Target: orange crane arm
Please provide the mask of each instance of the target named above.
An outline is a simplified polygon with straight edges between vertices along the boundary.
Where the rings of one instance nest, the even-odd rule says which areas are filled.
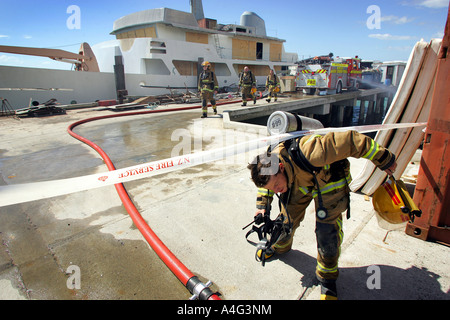
[[[0,52],[15,54],[38,56],[47,57],[54,60],[63,61],[79,65],[82,67],[78,69],[82,71],[87,71],[98,72],[99,70],[96,58],[93,52],[90,47],[87,43],[83,43],[80,48],[80,54],[76,54],[71,52],[66,51],[57,49],[37,48],[28,47],[6,46],[0,45]]]

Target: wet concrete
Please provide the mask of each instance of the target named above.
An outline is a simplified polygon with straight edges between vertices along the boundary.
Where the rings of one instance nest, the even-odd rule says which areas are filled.
[[[20,297],[34,299],[187,299],[190,294],[141,237],[118,198],[114,187],[72,194],[49,200],[42,200],[1,208],[0,221],[0,234],[2,242],[0,265],[0,279],[11,282],[13,288],[19,289]],[[63,131],[70,123],[65,115],[61,117],[17,120],[1,119],[3,123],[8,123],[14,132],[16,126],[22,128],[19,137],[4,133],[1,158],[2,179],[10,183],[21,183],[71,177],[83,174],[89,174],[106,169],[101,158],[88,147],[71,138],[67,139],[68,134]],[[101,121],[80,127],[77,132],[101,146],[108,154],[118,168],[169,157],[171,148],[170,132],[188,122],[199,113],[176,115],[138,120],[109,120],[107,125]],[[67,288],[68,268],[74,264],[81,269],[81,290],[71,290]],[[42,127],[58,125],[54,133],[35,134],[30,130],[22,131],[28,122]]]
[[[0,219],[3,249],[8,253],[5,259],[7,270],[11,271],[10,275],[1,274],[1,278],[11,280],[11,286],[17,288],[24,297],[32,299],[172,299],[188,298],[186,290],[152,251],[144,241],[119,239],[102,231],[107,225],[92,225],[92,222],[106,215],[112,215],[116,218],[109,223],[125,223],[128,228],[131,223],[121,207],[116,207],[104,212],[100,212],[84,220],[68,219],[57,220],[49,216],[48,204],[44,200],[29,205],[11,206],[2,211]],[[67,287],[68,275],[65,270],[74,265],[81,269],[81,286],[79,290],[72,290]]]

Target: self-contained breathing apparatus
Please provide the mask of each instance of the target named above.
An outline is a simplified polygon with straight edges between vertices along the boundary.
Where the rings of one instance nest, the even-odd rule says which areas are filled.
[[[292,224],[286,207],[290,196],[290,189],[283,202],[279,197],[280,207],[283,203],[286,213],[287,218],[289,223],[285,223],[286,217],[281,214],[274,220],[270,220],[270,203],[266,207],[266,211],[264,215],[258,214],[251,223],[243,228],[243,230],[253,224],[255,224],[252,229],[245,235],[248,242],[256,246],[257,249],[255,254],[256,260],[261,262],[264,267],[267,252],[280,240],[290,236],[292,228]],[[323,125],[317,120],[281,111],[276,111],[269,117],[267,126],[269,134],[274,135],[297,131],[323,128]],[[304,156],[294,138],[284,142],[285,147],[295,164],[313,175],[314,182],[317,189],[318,203],[319,205],[316,211],[318,219],[323,220],[329,215],[323,203],[322,197],[316,176],[320,169],[311,165]],[[251,242],[247,237],[254,232],[258,233],[259,243]],[[292,165],[289,159],[285,159],[288,164]],[[336,167],[340,167],[339,163]]]
[[[282,203],[285,209],[287,218],[289,222],[285,223],[286,217],[281,214],[274,220],[270,220],[270,211],[267,215],[268,209],[266,207],[266,214],[256,216],[255,221],[244,227],[244,229],[254,223],[253,229],[246,234],[247,241],[256,246],[257,248],[256,260],[265,263],[265,253],[278,242],[291,234],[292,226],[289,214],[286,207],[289,202],[291,187],[287,193],[282,195],[283,201],[280,197],[280,209]],[[284,146],[291,158],[283,157],[284,161],[291,166],[294,172],[294,169],[290,159],[298,166],[312,175],[318,202],[316,209],[316,216],[318,220],[325,220],[328,216],[328,212],[323,203],[322,195],[316,175],[320,172],[321,168],[313,166],[306,158],[300,149],[297,137],[283,142]],[[267,126],[269,134],[273,135],[305,130],[318,129],[323,128],[323,125],[317,120],[281,111],[276,111],[269,118]],[[331,181],[338,181],[346,178],[344,168],[348,165],[346,159],[330,164]],[[258,233],[259,241],[257,244],[248,240],[248,236],[253,232]],[[350,199],[348,199],[347,218],[350,216]],[[268,149],[271,150],[272,146]],[[261,250],[260,254],[257,253]]]
[[[297,131],[323,128],[323,125],[317,120],[281,111],[274,112],[269,118],[267,125],[268,131],[271,135]],[[316,187],[318,202],[318,206],[316,210],[316,215],[319,220],[323,220],[328,217],[328,212],[324,205],[321,192],[319,186],[316,175],[321,169],[312,165],[305,157],[301,151],[299,145],[295,142],[295,138],[284,142],[287,151],[291,158],[297,166],[308,172],[313,176],[313,180]],[[332,181],[337,181],[345,177],[342,169],[345,160],[334,163],[330,165],[332,176]],[[347,218],[350,214],[350,206],[347,209]],[[289,159],[285,159],[289,163]]]

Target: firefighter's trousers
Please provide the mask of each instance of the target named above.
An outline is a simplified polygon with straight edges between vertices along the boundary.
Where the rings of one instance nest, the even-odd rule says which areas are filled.
[[[273,85],[269,85],[268,90],[269,91],[268,95],[268,99],[270,102],[271,98],[274,98],[275,101],[277,101],[278,93],[277,95],[277,91],[276,93],[275,90],[277,87]]]
[[[333,202],[327,202],[326,206],[328,210],[328,215],[325,219],[321,220],[316,217],[316,224],[315,229],[318,252],[317,258],[316,273],[317,278],[321,281],[332,280],[336,280],[339,274],[338,265],[338,261],[340,254],[340,247],[343,240],[342,218],[342,214],[348,207],[349,196],[342,197],[342,192],[339,200],[337,196]],[[291,249],[295,232],[303,220],[307,208],[311,201],[311,197],[302,197],[293,203],[295,204],[286,206],[288,211],[293,225],[291,236],[278,242],[273,248],[277,254],[281,254],[287,252]],[[319,206],[316,198],[316,208]],[[284,209],[281,214],[285,214]]]
[[[212,106],[213,110],[216,110],[216,102],[214,98],[214,93],[212,90],[208,89],[202,89],[201,93],[202,101],[202,110],[203,114],[206,114],[207,112],[207,108],[208,102],[210,102]]]
[[[243,104],[246,104],[248,99],[254,100],[255,98],[255,96],[251,93],[252,87],[251,85],[243,85],[242,90],[242,100]]]

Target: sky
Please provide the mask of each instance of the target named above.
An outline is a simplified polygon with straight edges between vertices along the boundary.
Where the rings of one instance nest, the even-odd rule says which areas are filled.
[[[397,61],[407,61],[414,45],[422,39],[428,42],[433,38],[442,38],[448,14],[449,0],[345,0],[338,1],[326,0],[315,1],[297,0],[275,1],[271,0],[202,0],[205,18],[215,19],[222,24],[240,24],[240,16],[246,11],[253,11],[265,20],[267,35],[285,40],[285,52],[298,53],[299,59],[332,53],[336,56],[348,57],[357,55],[364,60]],[[190,12],[190,0],[184,0],[107,0],[0,0],[0,45],[19,46],[60,49],[77,53],[81,43],[86,42],[92,46],[103,41],[114,40],[114,36],[110,35],[114,21],[125,15],[142,10],[165,7],[182,11]],[[47,58],[0,53],[0,65],[63,69],[67,70],[71,68],[69,64],[53,61]],[[74,6],[80,11],[73,10]]]

